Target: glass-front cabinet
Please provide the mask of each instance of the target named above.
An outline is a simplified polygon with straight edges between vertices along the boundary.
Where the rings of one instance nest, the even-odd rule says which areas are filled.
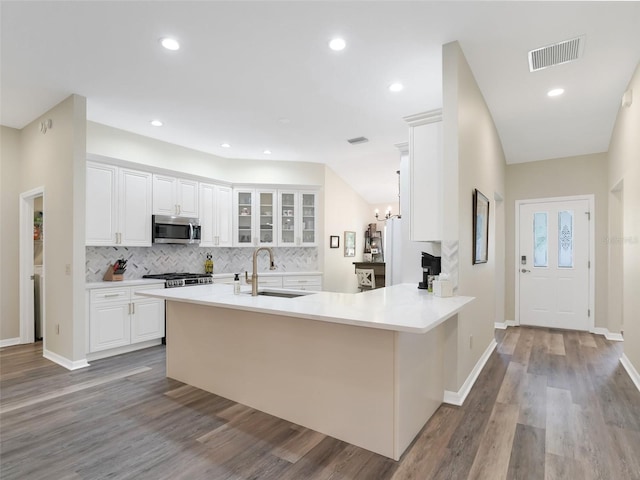
[[[275,246],[276,242],[275,234],[276,230],[275,223],[276,194],[275,190],[234,189],[234,245],[239,246]]]
[[[317,196],[316,192],[293,191],[284,191],[280,190],[278,193],[279,197],[279,205],[278,209],[279,217],[279,225],[278,246],[313,246],[317,245],[317,236],[316,232],[317,218]]]

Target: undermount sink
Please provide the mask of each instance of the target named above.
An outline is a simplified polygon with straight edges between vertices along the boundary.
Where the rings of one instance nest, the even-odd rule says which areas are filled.
[[[306,295],[302,293],[284,292],[261,291],[260,292],[259,290],[258,295],[259,296],[270,296],[275,297],[290,298],[294,298]]]
[[[258,290],[258,296],[266,296],[284,298],[295,298],[311,294],[314,292],[304,293],[299,291],[295,291],[277,290]],[[251,295],[251,292],[245,292],[246,295]]]

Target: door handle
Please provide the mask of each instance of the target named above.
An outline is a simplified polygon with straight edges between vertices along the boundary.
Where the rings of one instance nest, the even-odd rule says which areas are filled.
[[[524,269],[521,269],[521,272],[524,273],[528,273],[531,271],[527,269],[522,268]]]

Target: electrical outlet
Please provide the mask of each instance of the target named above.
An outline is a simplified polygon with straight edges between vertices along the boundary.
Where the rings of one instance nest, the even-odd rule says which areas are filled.
[[[473,347],[473,337],[474,336],[470,335],[469,340],[469,348],[472,349]]]
[[[55,328],[55,332],[58,336],[60,333],[60,325],[58,324],[56,324]]]
[[[70,264],[66,264],[65,267],[65,275],[71,275],[71,266]]]

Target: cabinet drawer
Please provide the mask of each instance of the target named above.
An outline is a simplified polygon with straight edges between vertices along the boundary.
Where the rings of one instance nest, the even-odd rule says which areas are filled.
[[[137,295],[137,292],[142,291],[148,290],[163,289],[165,284],[160,283],[158,284],[148,285],[133,287],[131,287],[131,300],[150,299],[153,297],[149,297]]]
[[[94,304],[112,302],[116,302],[129,301],[130,297],[130,288],[126,287],[122,287],[118,288],[109,288],[95,289],[91,291],[91,303]]]
[[[301,275],[299,276],[287,276],[283,278],[283,285],[285,288],[289,288],[312,287],[316,287],[319,291],[322,284],[322,280],[321,276],[315,275],[307,275],[305,276]]]
[[[283,285],[282,281],[282,277],[262,277],[258,276],[258,282],[259,286],[266,287],[274,287],[281,288]]]

